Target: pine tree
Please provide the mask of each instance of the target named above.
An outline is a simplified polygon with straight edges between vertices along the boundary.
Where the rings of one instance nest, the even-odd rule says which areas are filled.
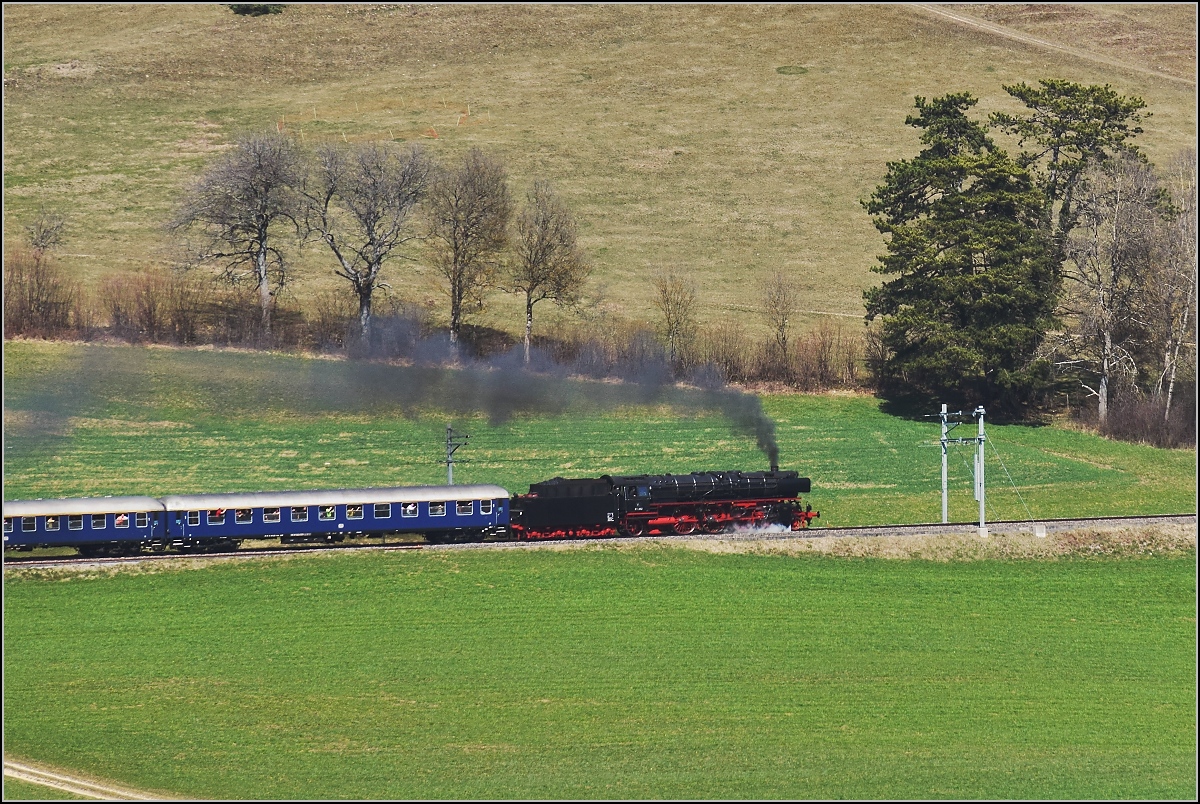
[[[1053,320],[1056,295],[1054,263],[1046,236],[1039,224],[1046,204],[1028,171],[995,145],[982,126],[968,119],[965,112],[977,102],[966,92],[932,100],[916,97],[917,114],[905,120],[920,131],[924,149],[912,160],[889,163],[886,179],[863,204],[880,232],[888,236],[887,253],[872,270],[892,278],[864,293],[868,320],[882,318],[882,341],[887,353],[879,386],[885,397],[928,405],[937,401],[968,407],[980,404],[1002,415],[1019,416],[1049,376],[1049,366],[1034,356]]]

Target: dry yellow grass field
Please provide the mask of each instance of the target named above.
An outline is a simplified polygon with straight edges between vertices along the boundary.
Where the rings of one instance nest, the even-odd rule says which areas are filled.
[[[422,144],[448,163],[476,144],[503,158],[518,197],[536,176],[550,180],[563,194],[580,221],[582,244],[597,267],[594,284],[622,317],[652,320],[648,281],[659,269],[674,268],[694,275],[705,322],[733,316],[760,329],[759,286],[775,269],[788,272],[803,293],[804,328],[826,315],[855,325],[862,318],[861,291],[878,279],[869,269],[884,245],[859,204],[883,178],[888,160],[908,158],[919,149],[916,132],[902,124],[915,98],[966,90],[980,98],[975,114],[1020,110],[1001,85],[1052,77],[1105,85],[1145,99],[1152,114],[1139,141],[1153,161],[1163,163],[1196,138],[1196,11],[1190,4],[941,7],[1040,40],[1028,42],[914,5],[295,5],[278,15],[240,18],[221,5],[8,5],[4,5],[4,233],[11,239],[40,203],[63,209],[72,222],[61,260],[93,288],[110,275],[169,264],[172,245],[162,229],[187,182],[240,131],[282,128],[309,144],[327,140],[389,139]],[[415,266],[392,264],[387,277],[399,298],[443,307],[437,284],[419,259]],[[326,254],[312,246],[300,256],[294,297],[302,304],[320,289],[338,286]],[[523,320],[516,298],[496,294],[477,321],[517,333]],[[538,312],[549,327],[557,314]]]

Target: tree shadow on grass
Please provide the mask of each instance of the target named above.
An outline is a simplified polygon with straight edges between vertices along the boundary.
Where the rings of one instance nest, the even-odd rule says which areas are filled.
[[[893,392],[886,395],[877,394],[880,404],[879,409],[884,414],[912,421],[926,421],[935,420],[939,417],[942,403],[946,404],[948,414],[960,413],[964,416],[970,416],[979,405],[951,396],[939,399],[927,394],[916,392]],[[1039,428],[1050,425],[1049,412],[1033,406],[1015,409],[993,404],[990,408],[985,405],[985,421],[997,424]]]

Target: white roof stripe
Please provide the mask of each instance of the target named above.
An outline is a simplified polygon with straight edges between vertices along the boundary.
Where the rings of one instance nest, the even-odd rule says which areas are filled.
[[[496,499],[510,496],[505,488],[493,485],[456,485],[452,486],[431,486],[266,492],[244,492],[166,496],[159,499],[148,497],[115,497],[4,501],[4,516],[26,516],[176,510],[193,510],[347,504],[361,504]]]
[[[316,505],[390,503],[508,498],[509,494],[503,487],[490,485],[458,485],[454,486],[439,486],[267,492],[184,495],[174,495],[162,498],[168,510],[194,510],[224,508],[247,508]]]
[[[116,496],[112,497],[3,501],[3,513],[5,517],[18,516],[61,515],[165,511],[165,506],[161,500],[145,496]]]

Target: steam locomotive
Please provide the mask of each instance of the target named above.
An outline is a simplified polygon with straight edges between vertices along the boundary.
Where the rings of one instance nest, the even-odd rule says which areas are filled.
[[[198,552],[234,549],[245,540],[278,538],[283,542],[342,542],[349,536],[421,535],[430,543],[508,539],[529,540],[726,532],[738,528],[777,527],[801,531],[820,515],[798,498],[810,491],[810,480],[792,471],[763,472],[730,471],[567,479],[559,477],[530,485],[528,493],[512,495],[494,484],[184,495],[161,497],[138,496],[4,501],[4,549],[31,550],[36,547],[70,546],[87,556],[136,554],[144,550]]]
[[[720,533],[738,527],[750,528],[777,525],[793,530],[805,529],[818,514],[797,499],[799,494],[810,492],[810,478],[801,478],[795,471],[749,472],[724,471],[673,475],[604,476],[590,479],[556,478],[531,485],[528,495],[514,496],[510,516],[510,526],[517,538],[529,539],[605,537],[662,534]]]

